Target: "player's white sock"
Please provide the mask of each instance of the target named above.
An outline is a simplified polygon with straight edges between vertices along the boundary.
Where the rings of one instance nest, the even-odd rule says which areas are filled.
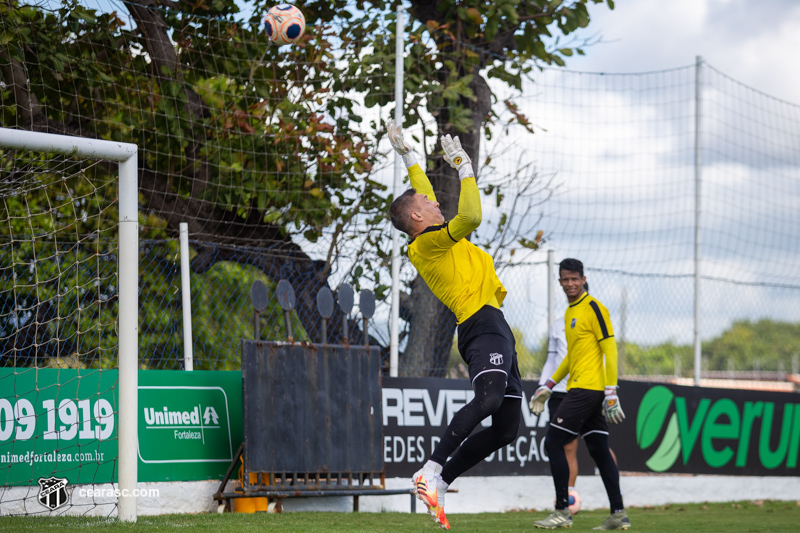
[[[417,489],[417,480],[420,476],[424,476],[426,482],[432,482],[438,476],[442,469],[442,465],[429,459],[423,466],[423,467],[414,474],[412,478],[412,483],[415,488],[415,493]],[[431,486],[431,490],[435,487]]]
[[[427,476],[433,477],[439,475],[441,472],[443,467],[438,463],[431,460],[428,460],[422,468],[422,472]]]
[[[571,486],[569,486],[568,489],[570,491],[575,490],[575,487]]]
[[[437,497],[440,507],[444,508],[444,501],[445,495],[449,486],[449,483],[444,482],[440,475],[436,475],[437,491]]]

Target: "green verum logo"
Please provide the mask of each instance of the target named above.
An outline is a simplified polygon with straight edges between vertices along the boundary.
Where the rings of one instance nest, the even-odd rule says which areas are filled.
[[[663,438],[645,465],[656,473],[669,470],[679,458],[687,464],[699,440],[702,459],[711,468],[722,468],[734,460],[734,467],[746,467],[748,458],[757,456],[762,466],[767,469],[774,469],[783,465],[787,468],[797,468],[800,443],[800,404],[783,404],[783,414],[779,429],[773,430],[773,425],[778,423],[775,416],[776,402],[745,402],[742,410],[732,399],[724,398],[712,402],[709,398],[701,398],[690,414],[686,398],[678,397],[669,389],[663,386],[655,386],[645,394],[639,407],[636,423],[636,440],[640,449],[645,450],[654,445],[660,434]],[[758,440],[758,450],[751,453],[751,442]],[[754,428],[760,426],[759,435],[754,437]]]

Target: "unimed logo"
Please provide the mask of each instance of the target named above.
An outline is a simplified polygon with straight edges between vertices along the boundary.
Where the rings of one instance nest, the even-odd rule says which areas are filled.
[[[691,413],[686,398],[680,397],[664,386],[655,386],[648,390],[640,404],[636,421],[636,441],[641,450],[646,450],[654,445],[659,436],[663,435],[659,444],[645,464],[655,472],[666,472],[680,459],[687,464],[694,450],[699,447],[702,460],[712,468],[731,466],[742,468],[747,466],[748,458],[757,457],[762,467],[769,469],[781,467],[796,468],[800,443],[800,404],[784,403],[782,417],[776,418],[776,402],[760,401],[747,401],[741,406],[729,398],[716,399],[701,398]],[[757,445],[757,453],[749,452]]]
[[[232,459],[233,448],[227,399],[223,389],[215,386],[139,386],[140,419],[139,456],[144,463],[171,463],[228,461]]]
[[[174,430],[174,438],[179,439],[204,439],[204,431],[210,429],[219,429],[219,419],[214,407],[198,405],[189,410],[171,410],[165,406],[160,410],[149,407],[144,407],[144,416],[146,424],[145,429],[161,428]],[[200,412],[203,412],[202,418]]]

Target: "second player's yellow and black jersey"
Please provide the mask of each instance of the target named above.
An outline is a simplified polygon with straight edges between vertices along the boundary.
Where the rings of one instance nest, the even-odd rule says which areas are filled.
[[[603,391],[605,386],[617,385],[618,375],[618,356],[614,334],[608,311],[604,305],[585,292],[579,300],[569,305],[564,318],[568,353],[551,379],[557,383],[569,373],[567,389],[578,388]]]
[[[465,238],[478,227],[481,220],[480,196],[475,178],[465,178],[461,183],[458,214],[452,220],[441,225],[428,227],[411,241],[408,247],[408,257],[431,290],[456,315],[457,323],[461,323],[487,304],[499,308],[507,292],[495,273],[492,257]],[[417,163],[408,169],[411,184],[419,194],[425,194],[432,202],[436,200],[431,184],[421,167]]]

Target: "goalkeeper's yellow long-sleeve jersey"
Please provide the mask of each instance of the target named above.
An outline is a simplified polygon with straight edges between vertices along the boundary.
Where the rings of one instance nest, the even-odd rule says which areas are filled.
[[[465,178],[461,182],[458,213],[452,220],[443,224],[429,227],[411,241],[408,247],[408,257],[431,290],[455,314],[459,325],[488,303],[498,308],[505,298],[506,290],[497,276],[491,256],[465,238],[480,225],[481,219],[480,195],[475,178]],[[424,194],[432,201],[437,201],[430,181],[420,166],[416,164],[408,168],[411,184],[419,194]]]
[[[578,388],[603,391],[605,386],[617,385],[618,375],[618,354],[612,325],[607,308],[586,292],[577,302],[570,304],[564,318],[568,353],[551,378],[557,384],[569,373],[567,389]]]

